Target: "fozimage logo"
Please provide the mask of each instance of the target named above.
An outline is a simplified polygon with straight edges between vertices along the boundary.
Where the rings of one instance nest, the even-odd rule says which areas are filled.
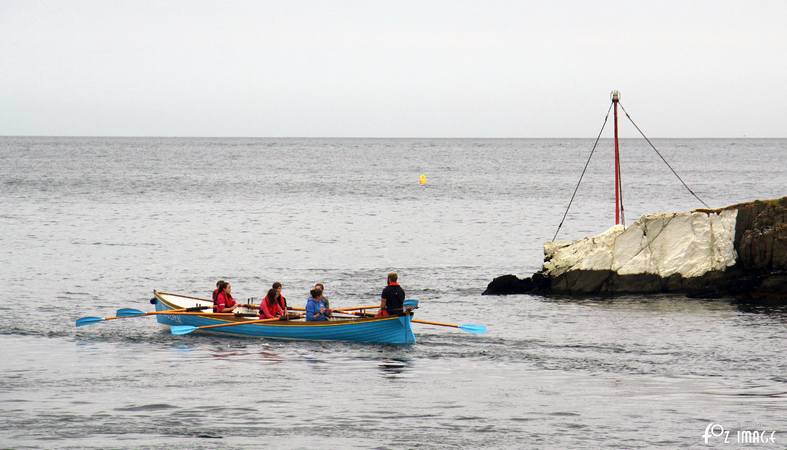
[[[775,444],[775,430],[761,429],[763,430],[734,430],[726,429],[723,425],[716,423],[708,423],[702,436],[705,444]]]

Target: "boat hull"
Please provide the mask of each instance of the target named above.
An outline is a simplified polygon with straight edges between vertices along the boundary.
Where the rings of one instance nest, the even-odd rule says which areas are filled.
[[[219,327],[202,331],[223,335],[246,336],[293,340],[342,341],[405,345],[414,344],[416,340],[412,331],[410,314],[380,318],[372,318],[308,322],[297,320],[244,324],[225,327]],[[248,321],[250,318],[226,317],[215,317],[208,313],[186,315],[170,314],[160,314],[156,316],[159,323],[170,326],[177,325],[203,326]],[[157,312],[189,307],[212,305],[212,301],[167,293],[154,292]]]

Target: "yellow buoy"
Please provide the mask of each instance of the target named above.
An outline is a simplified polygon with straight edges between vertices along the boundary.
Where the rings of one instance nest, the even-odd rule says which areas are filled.
[[[427,184],[427,178],[425,174],[421,174],[420,176],[420,180],[419,182],[422,186]]]

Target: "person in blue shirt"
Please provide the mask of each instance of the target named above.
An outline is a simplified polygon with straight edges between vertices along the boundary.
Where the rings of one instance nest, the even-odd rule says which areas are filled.
[[[318,288],[313,288],[310,292],[310,296],[307,300],[306,307],[306,321],[327,321],[331,314],[331,310],[327,306],[324,300],[321,299],[322,292]]]
[[[325,288],[323,283],[317,282],[319,283],[315,283],[314,288],[319,290],[321,294],[320,295],[319,299],[323,301],[324,301],[325,305],[326,308],[330,308],[330,304],[329,301],[324,295]]]

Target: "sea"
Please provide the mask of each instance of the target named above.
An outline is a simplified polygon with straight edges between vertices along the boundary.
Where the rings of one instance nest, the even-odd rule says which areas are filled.
[[[542,267],[544,243],[553,238],[593,147],[594,139],[412,139],[0,137],[0,283],[5,293],[0,308],[0,448],[172,449],[255,448],[403,449],[426,448],[753,448],[736,440],[744,430],[771,440],[756,448],[787,447],[787,307],[673,295],[595,297],[481,296],[491,279],[504,274],[529,275]],[[290,305],[303,306],[313,283],[323,282],[332,307],[377,303],[388,272],[396,271],[408,297],[420,300],[416,319],[487,325],[488,333],[479,336],[455,328],[415,324],[417,344],[404,347],[333,342],[299,342],[194,334],[174,336],[152,317],[111,320],[76,329],[75,320],[84,316],[110,317],[121,307],[150,310],[153,289],[208,298],[218,279],[231,281],[236,299],[259,298],[278,280]],[[624,219],[629,224],[643,214],[703,208],[675,174],[711,208],[787,195],[787,139],[653,139],[653,143],[675,172],[642,139],[621,140]],[[605,231],[614,223],[613,144],[603,138],[594,152],[557,239],[576,239]]]

